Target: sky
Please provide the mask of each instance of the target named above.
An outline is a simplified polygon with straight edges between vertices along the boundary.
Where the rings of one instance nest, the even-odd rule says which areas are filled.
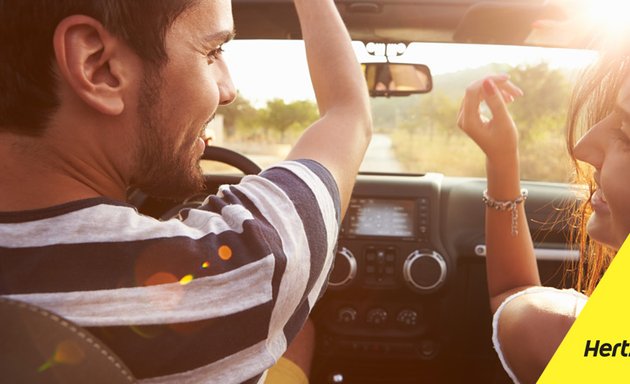
[[[314,96],[308,75],[306,59],[303,42],[294,40],[273,41],[257,40],[234,40],[224,46],[225,51],[224,56],[239,94],[249,100],[256,106],[262,106],[270,98],[283,98],[288,101],[309,99],[314,100]],[[465,69],[479,67],[491,62],[515,65],[526,63],[535,64],[545,61],[553,68],[562,67],[569,69],[581,68],[596,59],[596,54],[588,51],[527,47],[463,45],[464,44],[415,43],[410,45],[402,58],[409,61],[428,65],[434,75],[453,72]],[[364,44],[354,42],[354,47],[359,61],[376,61],[367,53]],[[381,50],[385,47],[375,47]]]

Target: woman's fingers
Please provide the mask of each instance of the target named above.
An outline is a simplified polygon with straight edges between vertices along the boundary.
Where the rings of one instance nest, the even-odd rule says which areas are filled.
[[[488,98],[497,96],[503,103],[499,105],[498,100],[492,100],[493,106],[488,105],[493,113],[495,112],[500,113],[503,119],[510,116],[505,107],[505,103],[513,102],[516,98],[523,95],[523,91],[515,85],[509,81],[509,76],[504,74],[499,75],[493,75],[474,82],[467,89],[458,114],[458,126],[466,132],[481,128],[483,124],[479,111],[480,104],[483,100],[488,104]],[[484,92],[484,85],[487,87]]]
[[[483,149],[484,136],[486,131],[485,127],[487,124],[482,119],[480,113],[480,106],[482,99],[483,101],[482,89],[483,80],[478,80],[467,87],[464,98],[462,102],[457,123],[459,128],[465,132],[469,136]],[[507,77],[503,76],[493,76],[487,78],[493,78],[501,80]]]
[[[469,86],[465,91],[465,95],[460,107],[460,111],[458,119],[458,126],[466,132],[482,123],[479,113],[479,107],[481,102],[480,87],[481,82],[477,81]]]
[[[493,80],[496,86],[503,91],[510,95],[514,98],[516,98],[524,95],[523,91],[518,87],[508,80],[504,80],[498,81]]]
[[[510,103],[514,101],[515,100],[514,96],[507,92],[503,90],[500,90],[503,99],[506,103]]]
[[[505,88],[501,89],[496,85],[492,79],[486,78],[483,82],[482,86],[484,99],[491,111],[493,116],[493,121],[500,125],[504,125],[508,124],[511,128],[513,125],[512,119],[507,109],[506,103],[502,95],[502,92],[509,92]],[[508,97],[512,96],[508,93]]]
[[[508,75],[497,75],[484,78],[473,83],[466,89],[466,93],[461,105],[457,122],[459,127],[476,142],[485,153],[490,156],[500,152],[505,145],[509,146],[515,138],[515,127],[506,105],[524,94],[522,90],[510,82]],[[486,103],[492,114],[490,121],[483,120],[480,113],[480,105],[482,101]]]

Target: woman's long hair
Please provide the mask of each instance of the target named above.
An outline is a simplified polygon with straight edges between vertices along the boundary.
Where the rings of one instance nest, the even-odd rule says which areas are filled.
[[[592,212],[591,199],[596,187],[593,177],[593,168],[582,164],[575,158],[574,151],[575,143],[587,130],[612,112],[614,108],[618,92],[630,66],[630,56],[628,52],[610,51],[601,55],[597,63],[585,71],[579,78],[571,98],[567,122],[567,146],[575,171],[574,180],[577,184],[588,186],[587,195],[573,210],[569,221],[570,233],[569,242],[580,250],[580,257],[576,267],[577,271],[574,288],[588,295],[591,294],[615,255],[615,251],[591,239],[586,232],[586,225]]]

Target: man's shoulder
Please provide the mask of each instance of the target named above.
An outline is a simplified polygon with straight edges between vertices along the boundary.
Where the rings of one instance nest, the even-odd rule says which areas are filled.
[[[339,190],[334,178],[329,170],[319,162],[309,159],[300,159],[283,162],[262,172],[261,176],[270,180],[283,189],[289,195],[291,199],[302,200],[312,198],[317,202],[320,208],[331,202],[339,217],[340,206],[340,197]]]
[[[295,177],[307,180],[315,176],[321,180],[325,184],[327,188],[333,187],[336,188],[336,183],[330,171],[323,165],[317,161],[312,159],[298,159],[296,160],[287,160],[269,168],[261,173],[262,176],[266,176],[271,172],[277,171],[283,169],[289,171]]]

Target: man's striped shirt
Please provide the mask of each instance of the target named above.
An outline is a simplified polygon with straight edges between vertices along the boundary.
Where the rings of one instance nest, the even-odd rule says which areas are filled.
[[[263,372],[279,358],[303,324],[315,302],[322,293],[332,262],[340,218],[338,189],[330,173],[314,160],[286,161],[255,176],[245,176],[238,185],[222,186],[216,196],[209,196],[201,207],[182,212],[181,219],[162,221],[138,214],[132,206],[102,198],[83,200],[41,210],[0,213],[0,295],[27,302],[52,311],[86,328],[110,347],[127,365],[137,379],[147,383],[220,383],[259,382]]]

